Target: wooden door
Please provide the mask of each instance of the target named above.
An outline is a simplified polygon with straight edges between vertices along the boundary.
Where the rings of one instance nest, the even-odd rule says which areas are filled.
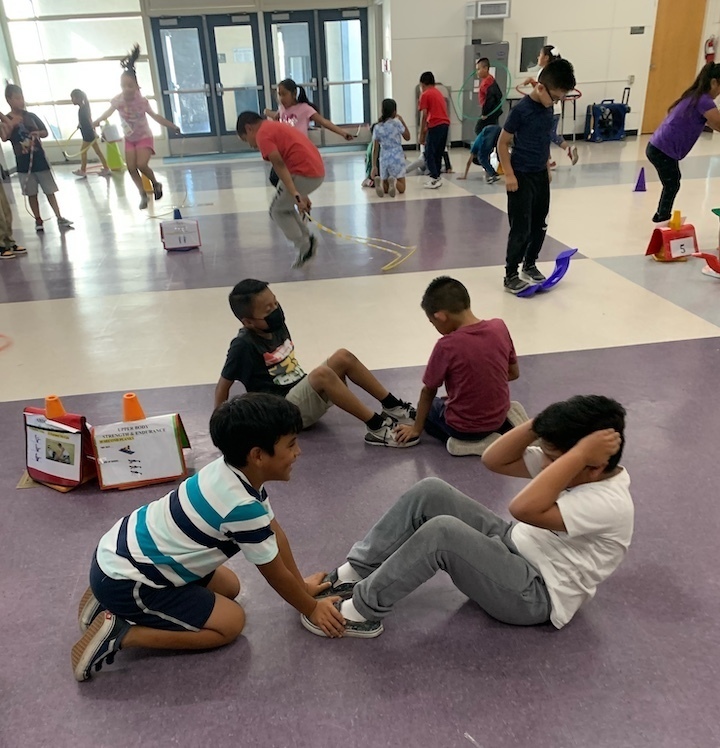
[[[652,133],[664,119],[668,108],[694,80],[698,72],[698,60],[706,9],[706,0],[658,0],[656,20],[642,127],[642,133]]]

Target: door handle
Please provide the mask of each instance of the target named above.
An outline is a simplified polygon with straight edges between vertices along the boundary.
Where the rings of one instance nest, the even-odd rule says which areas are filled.
[[[216,85],[216,94],[218,97],[222,97],[224,93],[224,89],[223,85],[219,82],[217,82]]]

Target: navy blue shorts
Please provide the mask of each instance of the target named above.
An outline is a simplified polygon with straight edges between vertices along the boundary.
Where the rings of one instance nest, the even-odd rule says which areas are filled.
[[[90,586],[95,596],[103,607],[120,618],[138,625],[159,629],[175,631],[197,631],[204,627],[213,610],[215,602],[215,594],[207,588],[215,572],[195,582],[179,587],[156,588],[131,580],[116,580],[109,577],[102,571],[94,556],[90,572]]]

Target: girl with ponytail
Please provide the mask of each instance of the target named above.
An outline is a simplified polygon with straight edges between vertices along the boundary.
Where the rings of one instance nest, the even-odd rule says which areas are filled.
[[[693,83],[670,107],[666,117],[651,137],[646,149],[646,156],[658,173],[663,188],[660,198],[657,211],[651,220],[657,223],[666,221],[671,218],[674,200],[680,188],[681,174],[679,167],[679,161],[685,158],[697,141],[706,125],[720,132],[720,114],[714,100],[720,93],[720,64],[710,62],[704,66]]]
[[[146,176],[151,182],[155,199],[158,200],[163,196],[162,185],[149,165],[150,158],[155,153],[153,136],[147,118],[149,116],[161,125],[180,135],[180,128],[173,123],[153,111],[147,98],[142,96],[137,79],[135,65],[140,54],[140,45],[135,45],[130,53],[121,62],[123,72],[120,79],[122,92],[111,100],[109,108],[93,122],[93,127],[97,127],[100,122],[107,119],[117,110],[120,114],[125,140],[125,159],[128,171],[140,194],[140,209],[147,209],[148,199],[143,187],[141,174]]]

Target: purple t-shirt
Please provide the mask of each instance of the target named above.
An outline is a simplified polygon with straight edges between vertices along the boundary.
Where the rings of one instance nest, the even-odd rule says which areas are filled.
[[[706,124],[704,113],[716,107],[715,102],[709,94],[703,94],[696,103],[690,96],[683,100],[670,111],[659,127],[650,138],[650,143],[672,159],[681,160],[686,156],[695,144],[702,132]]]

